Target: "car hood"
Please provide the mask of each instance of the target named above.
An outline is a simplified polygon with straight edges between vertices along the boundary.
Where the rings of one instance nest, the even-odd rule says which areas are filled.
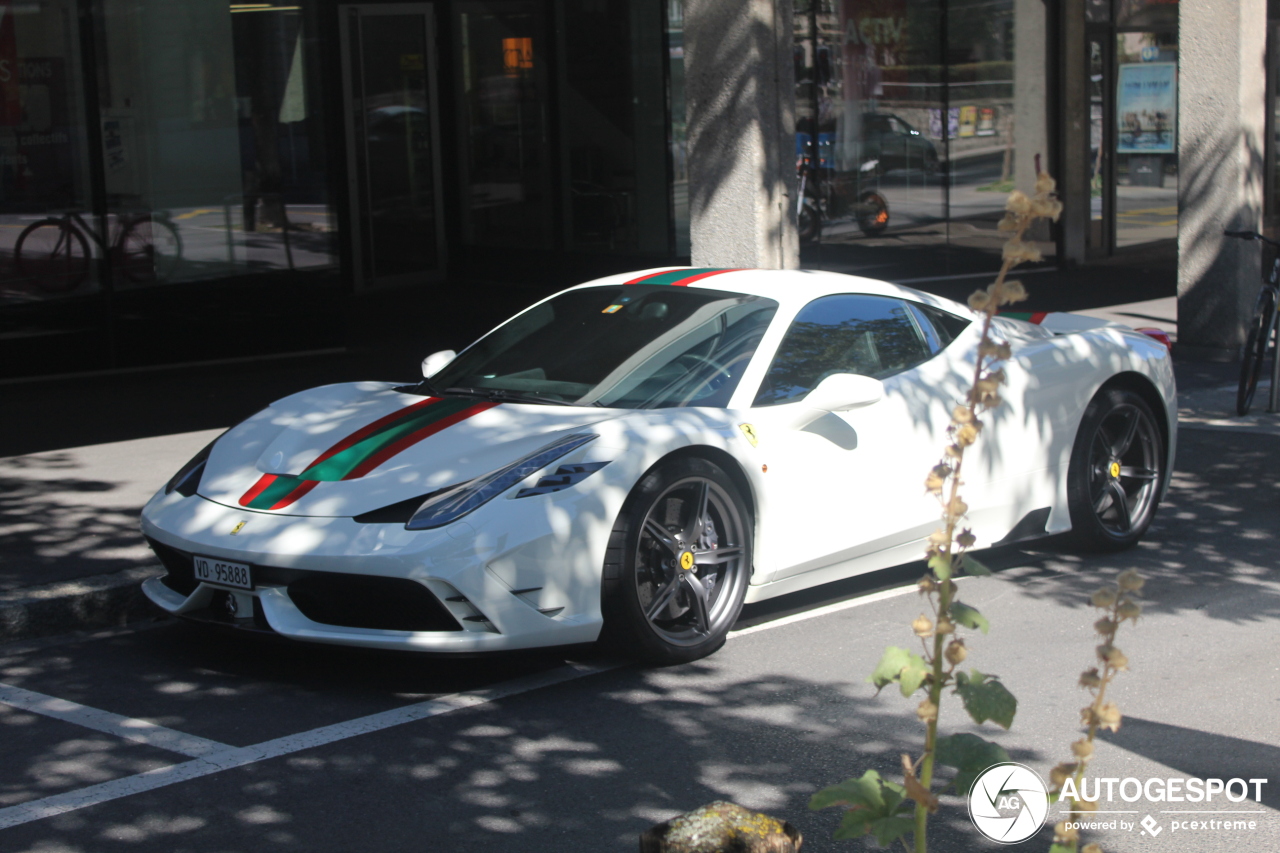
[[[496,403],[469,397],[427,397],[396,391],[393,384],[368,382],[327,386],[306,391],[281,400],[225,433],[213,447],[198,489],[198,495],[221,504],[283,515],[350,517],[472,479],[514,461],[542,447],[560,433],[579,431],[621,413],[567,406]],[[573,461],[593,452],[593,443],[565,458]]]

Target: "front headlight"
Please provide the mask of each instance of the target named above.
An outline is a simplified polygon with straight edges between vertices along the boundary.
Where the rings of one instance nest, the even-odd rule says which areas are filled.
[[[185,497],[191,497],[196,493],[207,461],[214,445],[218,439],[215,438],[182,467],[165,485],[164,492],[167,496],[176,490]]]
[[[521,459],[501,468],[428,498],[410,518],[406,525],[408,530],[423,530],[442,527],[465,516],[521,481],[565,455],[597,438],[595,434],[574,434],[561,437]]]

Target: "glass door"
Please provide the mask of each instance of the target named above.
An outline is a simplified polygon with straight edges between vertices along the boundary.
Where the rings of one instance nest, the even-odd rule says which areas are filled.
[[[340,5],[341,33],[354,269],[357,289],[439,277],[445,264],[441,206],[439,141],[432,4]]]

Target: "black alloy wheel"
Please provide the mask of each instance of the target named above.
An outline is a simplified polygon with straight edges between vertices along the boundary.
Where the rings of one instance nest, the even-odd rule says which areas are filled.
[[[1073,538],[1081,548],[1101,551],[1120,550],[1136,544],[1148,528],[1156,511],[1165,476],[1166,457],[1162,433],[1149,406],[1139,395],[1127,390],[1112,388],[1100,391],[1086,408],[1073,448],[1068,475],[1068,492]]]
[[[602,605],[605,621],[602,638],[630,657],[659,665],[681,663],[703,658],[722,646],[742,607],[751,571],[752,524],[746,505],[733,481],[716,465],[699,457],[684,457],[660,463],[641,479],[625,504],[612,531],[603,572]]]

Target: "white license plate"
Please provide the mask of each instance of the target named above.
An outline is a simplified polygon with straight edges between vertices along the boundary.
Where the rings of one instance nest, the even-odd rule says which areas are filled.
[[[236,563],[197,555],[193,557],[195,578],[199,581],[225,586],[243,589],[254,589],[250,565]]]

